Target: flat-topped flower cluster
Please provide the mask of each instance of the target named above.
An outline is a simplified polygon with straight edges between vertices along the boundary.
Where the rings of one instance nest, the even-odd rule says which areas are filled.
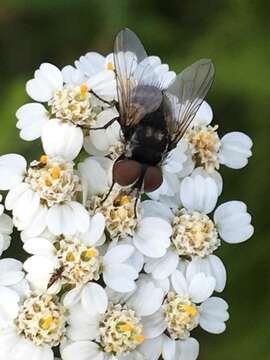
[[[43,63],[26,84],[26,91],[32,101],[20,107],[16,114],[21,139],[30,141],[41,138],[43,153],[28,162],[19,153],[0,156],[0,190],[8,191],[0,209],[0,255],[9,247],[13,226],[19,230],[23,248],[29,255],[24,264],[12,258],[1,258],[0,263],[0,358],[8,360],[53,360],[60,356],[62,360],[165,360],[196,360],[199,353],[199,342],[193,336],[193,329],[200,327],[211,334],[220,334],[225,330],[228,317],[228,303],[217,294],[225,290],[226,272],[223,262],[215,253],[224,241],[233,244],[248,240],[253,235],[253,226],[245,203],[235,200],[218,204],[223,184],[219,170],[222,165],[235,169],[243,168],[251,155],[252,140],[242,132],[232,132],[220,137],[210,106],[204,101],[188,130],[162,167],[163,183],[156,191],[142,196],[135,211],[136,200],[128,189],[117,186],[108,194],[112,181],[112,165],[124,149],[119,122],[114,122],[107,128],[94,131],[92,127],[102,127],[117,116],[117,96],[113,56],[90,52],[62,70],[49,63]],[[168,86],[176,75],[158,57],[153,56],[149,58],[164,87]],[[10,214],[4,214],[4,205]]]

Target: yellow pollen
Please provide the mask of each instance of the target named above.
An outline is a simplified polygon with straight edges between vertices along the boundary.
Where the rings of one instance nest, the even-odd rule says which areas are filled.
[[[52,168],[51,173],[52,178],[54,179],[58,179],[60,176],[61,171],[60,167],[56,166],[57,167]]]
[[[46,178],[45,181],[45,185],[48,187],[50,187],[52,184],[51,180],[48,178]]]
[[[86,96],[88,91],[88,88],[86,84],[82,84],[80,87],[80,95],[83,100]]]
[[[142,335],[136,335],[138,336],[134,336],[136,337],[134,338],[136,342],[141,343],[143,343],[145,339],[146,338]]]
[[[125,195],[124,195],[120,197],[119,200],[120,205],[128,205],[130,203],[130,199],[129,196]]]
[[[107,65],[107,69],[110,70],[114,70],[114,66],[112,62],[108,62]]]
[[[119,330],[122,332],[131,332],[133,330],[134,326],[132,324],[126,323],[124,324],[123,324],[119,326]]]
[[[87,261],[91,258],[96,256],[97,254],[96,250],[94,248],[90,248],[87,250],[82,252],[81,254],[81,258],[83,261]]]
[[[198,312],[196,308],[192,306],[188,305],[182,305],[182,309],[193,317],[195,317],[196,316]]]
[[[54,318],[51,316],[48,317],[40,320],[40,327],[44,330],[48,330],[53,322],[54,322]]]
[[[66,260],[70,262],[74,261],[75,259],[75,255],[74,257],[73,253],[69,252],[66,256]]]
[[[41,155],[40,158],[40,162],[45,165],[49,164],[48,163],[48,156],[46,155]]]
[[[91,257],[95,257],[97,253],[95,249],[93,248],[90,249],[86,251],[86,256]]]

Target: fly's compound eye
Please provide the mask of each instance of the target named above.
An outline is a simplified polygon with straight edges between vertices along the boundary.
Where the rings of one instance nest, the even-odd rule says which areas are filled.
[[[163,181],[163,178],[161,170],[157,167],[151,166],[149,166],[146,171],[144,176],[144,180],[143,187],[144,192],[152,192],[159,188],[161,185]]]
[[[131,160],[122,160],[115,162],[113,166],[113,180],[121,186],[127,186],[132,184],[140,177],[141,173],[141,166],[137,161]]]

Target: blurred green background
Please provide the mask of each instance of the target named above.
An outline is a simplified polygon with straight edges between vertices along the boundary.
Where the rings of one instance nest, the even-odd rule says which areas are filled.
[[[238,360],[270,359],[269,341],[270,337],[269,285],[270,279],[269,263],[270,247],[269,207],[267,198],[269,190],[269,158],[270,42],[269,38],[270,28],[269,16],[270,6],[269,1],[211,0],[186,1],[154,0],[105,0],[101,1],[67,0],[0,0],[0,116],[1,132],[0,153],[15,152],[24,153],[30,160],[41,153],[39,142],[24,142],[19,139],[15,116],[16,109],[28,100],[24,89],[25,81],[30,78],[41,62],[48,61],[61,67],[72,62],[81,55],[91,50],[106,54],[112,50],[112,41],[116,32],[126,26],[134,30],[142,39],[148,52],[159,56],[178,72],[185,66],[202,57],[211,57],[216,67],[216,78],[208,99],[213,108],[216,122],[220,124],[220,134],[235,130],[245,131],[254,141],[254,154],[248,166],[240,171],[221,168],[225,181],[224,192],[220,201],[238,199],[246,202],[253,217],[256,233],[250,241],[235,246],[224,244],[218,254],[224,259],[228,272],[228,284],[223,296],[230,304],[230,319],[226,333],[220,336],[196,332],[201,344],[200,360]],[[21,246],[19,240],[15,238],[13,246],[19,254]]]

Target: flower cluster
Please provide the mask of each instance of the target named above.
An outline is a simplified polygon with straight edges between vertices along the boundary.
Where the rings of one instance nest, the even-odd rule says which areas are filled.
[[[26,91],[33,101],[21,106],[16,114],[21,139],[30,141],[41,138],[43,153],[29,162],[20,154],[8,154],[0,157],[0,190],[6,191],[5,206],[11,215],[4,214],[4,205],[0,205],[0,254],[9,247],[13,225],[19,231],[25,252],[30,254],[24,263],[11,258],[0,259],[0,358],[12,360],[51,360],[61,356],[61,360],[156,360],[161,357],[165,360],[195,360],[199,353],[199,343],[193,336],[193,330],[199,327],[212,334],[222,334],[229,316],[227,302],[215,294],[223,291],[226,281],[226,270],[220,258],[214,253],[224,241],[231,244],[245,241],[253,235],[251,218],[244,203],[236,200],[216,205],[222,190],[222,178],[219,172],[222,165],[235,169],[245,167],[251,154],[252,142],[248,136],[240,132],[231,132],[220,138],[210,105],[204,101],[184,136],[162,165],[163,183],[156,191],[141,196],[136,210],[136,199],[130,191],[117,185],[109,192],[112,182],[112,167],[116,158],[122,154],[124,146],[119,123],[115,121],[108,127],[95,131],[90,128],[102,127],[117,116],[117,94],[113,55],[104,56],[91,52],[61,70],[49,63],[43,63],[26,84]],[[165,89],[176,75],[154,55],[149,58]]]

